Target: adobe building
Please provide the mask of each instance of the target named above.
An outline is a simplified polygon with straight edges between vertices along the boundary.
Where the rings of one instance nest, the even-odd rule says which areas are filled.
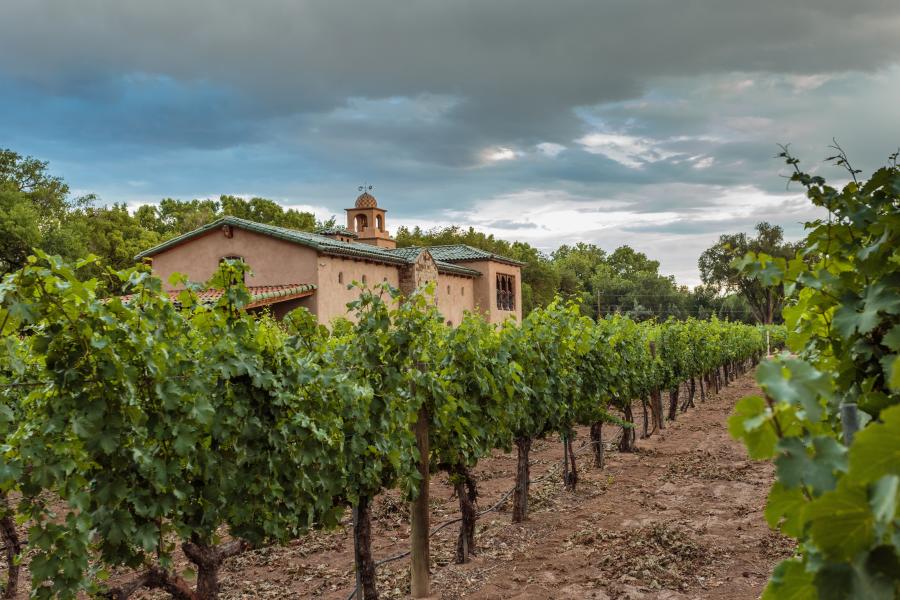
[[[196,282],[208,281],[223,259],[242,259],[252,271],[246,282],[254,308],[267,307],[278,318],[295,308],[305,307],[326,324],[337,316],[347,316],[347,304],[358,297],[361,288],[349,286],[354,282],[369,286],[386,281],[406,294],[430,282],[436,282],[435,299],[438,308],[449,325],[458,324],[466,311],[482,313],[490,323],[499,323],[509,318],[521,321],[521,269],[524,263],[465,245],[397,248],[386,227],[386,212],[371,194],[365,192],[356,199],[355,206],[347,209],[347,228],[335,227],[311,233],[262,224],[228,216],[144,251],[136,258],[151,260],[153,273],[166,283],[172,273],[179,272]]]

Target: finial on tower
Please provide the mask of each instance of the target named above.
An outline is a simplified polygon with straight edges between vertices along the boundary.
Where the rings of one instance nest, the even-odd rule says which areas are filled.
[[[374,186],[366,183],[363,185],[358,187],[358,189],[361,193],[357,198],[355,204],[356,208],[373,208],[377,207],[377,202],[374,196],[370,192],[374,190]]]

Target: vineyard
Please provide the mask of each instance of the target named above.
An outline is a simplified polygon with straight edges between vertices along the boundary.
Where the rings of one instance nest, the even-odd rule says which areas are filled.
[[[745,442],[753,459],[775,459],[777,478],[765,509],[768,524],[798,541],[797,554],[776,568],[765,598],[894,598],[897,588],[900,500],[900,361],[898,170],[895,165],[837,191],[798,170],[794,177],[828,213],[828,219],[811,224],[805,250],[792,261],[750,254],[742,265],[769,285],[784,285],[789,301],[784,313],[787,327],[759,327],[711,319],[639,323],[618,315],[595,321],[561,299],[497,328],[472,315],[452,329],[443,322],[427,287],[405,298],[388,286],[367,289],[348,307],[354,318],[323,327],[301,310],[280,322],[248,315],[243,263],[226,261],[208,285],[225,291],[214,305],[201,303],[192,285],[173,303],[145,266],[116,272],[88,258],[74,265],[40,252],[0,284],[0,402],[0,481],[6,598],[27,587],[34,598],[74,598],[84,594],[123,599],[152,588],[179,599],[204,600],[219,596],[222,563],[249,550],[287,542],[337,527],[346,511],[352,515],[357,597],[370,600],[379,596],[372,523],[375,498],[391,489],[409,506],[410,552],[390,558],[409,561],[409,587],[414,598],[431,594],[430,478],[440,473],[455,490],[459,508],[454,561],[465,564],[477,547],[477,465],[497,449],[516,452],[515,482],[507,497],[512,522],[528,520],[534,444],[560,439],[563,463],[555,484],[574,494],[584,468],[575,439],[579,430],[593,469],[603,468],[605,439],[627,454],[638,437],[651,437],[784,343],[791,352],[760,364],[757,375],[764,394],[740,400],[729,422],[730,433]],[[186,569],[174,559],[178,549],[192,565]],[[17,581],[24,565],[32,581]]]
[[[251,317],[239,309],[247,300],[241,263],[225,264],[211,283],[227,291],[215,306],[204,306],[190,290],[173,304],[143,268],[106,272],[105,279],[81,279],[78,266],[42,254],[2,284],[3,315],[4,341],[2,433],[4,454],[2,481],[8,519],[27,520],[28,568],[35,597],[74,597],[81,591],[124,599],[141,588],[159,588],[178,598],[214,598],[218,591],[218,572],[224,560],[251,548],[298,538],[311,530],[336,526],[344,509],[352,509],[361,598],[376,598],[375,565],[371,550],[371,501],[383,489],[398,488],[411,502],[413,591],[428,584],[427,478],[434,472],[446,472],[457,489],[461,518],[456,560],[464,563],[475,542],[474,465],[494,448],[517,448],[518,462],[511,514],[514,522],[528,519],[529,453],[534,441],[558,433],[566,455],[561,484],[573,491],[579,482],[572,437],[576,425],[589,426],[595,463],[602,464],[604,427],[620,429],[621,448],[628,450],[638,432],[650,435],[705,393],[729,380],[765,351],[765,335],[756,327],[712,320],[638,324],[622,316],[596,322],[561,301],[531,313],[522,323],[492,328],[473,315],[454,329],[447,327],[424,291],[403,299],[388,287],[365,291],[351,307],[356,320],[337,323],[330,332],[301,311],[282,323]],[[196,586],[172,568],[172,555],[178,545],[196,569]],[[10,590],[14,586],[20,540],[7,539]],[[111,569],[133,568],[134,578],[113,587],[103,583]],[[644,423],[633,424],[633,402],[646,405]],[[687,380],[689,392],[679,398],[679,385]]]

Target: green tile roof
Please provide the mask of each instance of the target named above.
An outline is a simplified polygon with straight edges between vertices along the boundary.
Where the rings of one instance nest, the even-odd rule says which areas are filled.
[[[299,231],[255,222],[231,216],[227,216],[139,253],[134,259],[138,260],[153,256],[196,237],[227,225],[310,247],[323,254],[361,258],[389,264],[406,265],[414,261],[422,249],[418,248],[389,249],[363,243],[342,241],[319,234]],[[439,272],[444,272],[476,277],[482,275],[478,271],[440,259],[433,255]]]
[[[523,266],[526,264],[516,260],[463,244],[456,244],[452,245],[443,245],[424,247],[431,253],[435,260],[450,262],[457,262],[487,260],[492,260],[518,266]]]
[[[449,262],[437,260],[434,261],[439,272],[453,274],[475,277],[479,277],[482,275],[479,271]]]
[[[398,247],[400,248],[390,249],[390,252],[398,256],[401,256],[407,260],[411,261],[416,259],[419,255],[422,252],[423,248],[417,247]]]
[[[320,228],[315,231],[316,234],[328,236],[329,235],[341,235],[347,237],[357,238],[358,236],[356,233],[344,227],[340,226],[334,226],[330,227],[326,227]]]

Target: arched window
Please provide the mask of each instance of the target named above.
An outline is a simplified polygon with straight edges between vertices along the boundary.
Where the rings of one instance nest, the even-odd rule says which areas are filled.
[[[463,286],[461,286],[461,296],[464,296],[465,294],[465,287]]]
[[[367,216],[363,214],[358,214],[355,219],[355,230],[360,233],[364,232],[368,225]]]
[[[383,232],[384,230],[384,226],[383,219],[382,215],[376,215],[376,226],[379,231]]]
[[[509,311],[515,310],[515,279],[513,275],[503,274],[497,274],[496,281],[497,309]]]
[[[448,283],[447,288],[447,294],[450,295],[451,293],[451,287]]]
[[[343,284],[344,282],[343,272],[339,272],[338,275],[338,282],[339,284]]]
[[[362,275],[362,283],[365,284],[367,283],[367,277],[364,273],[364,275]]]

